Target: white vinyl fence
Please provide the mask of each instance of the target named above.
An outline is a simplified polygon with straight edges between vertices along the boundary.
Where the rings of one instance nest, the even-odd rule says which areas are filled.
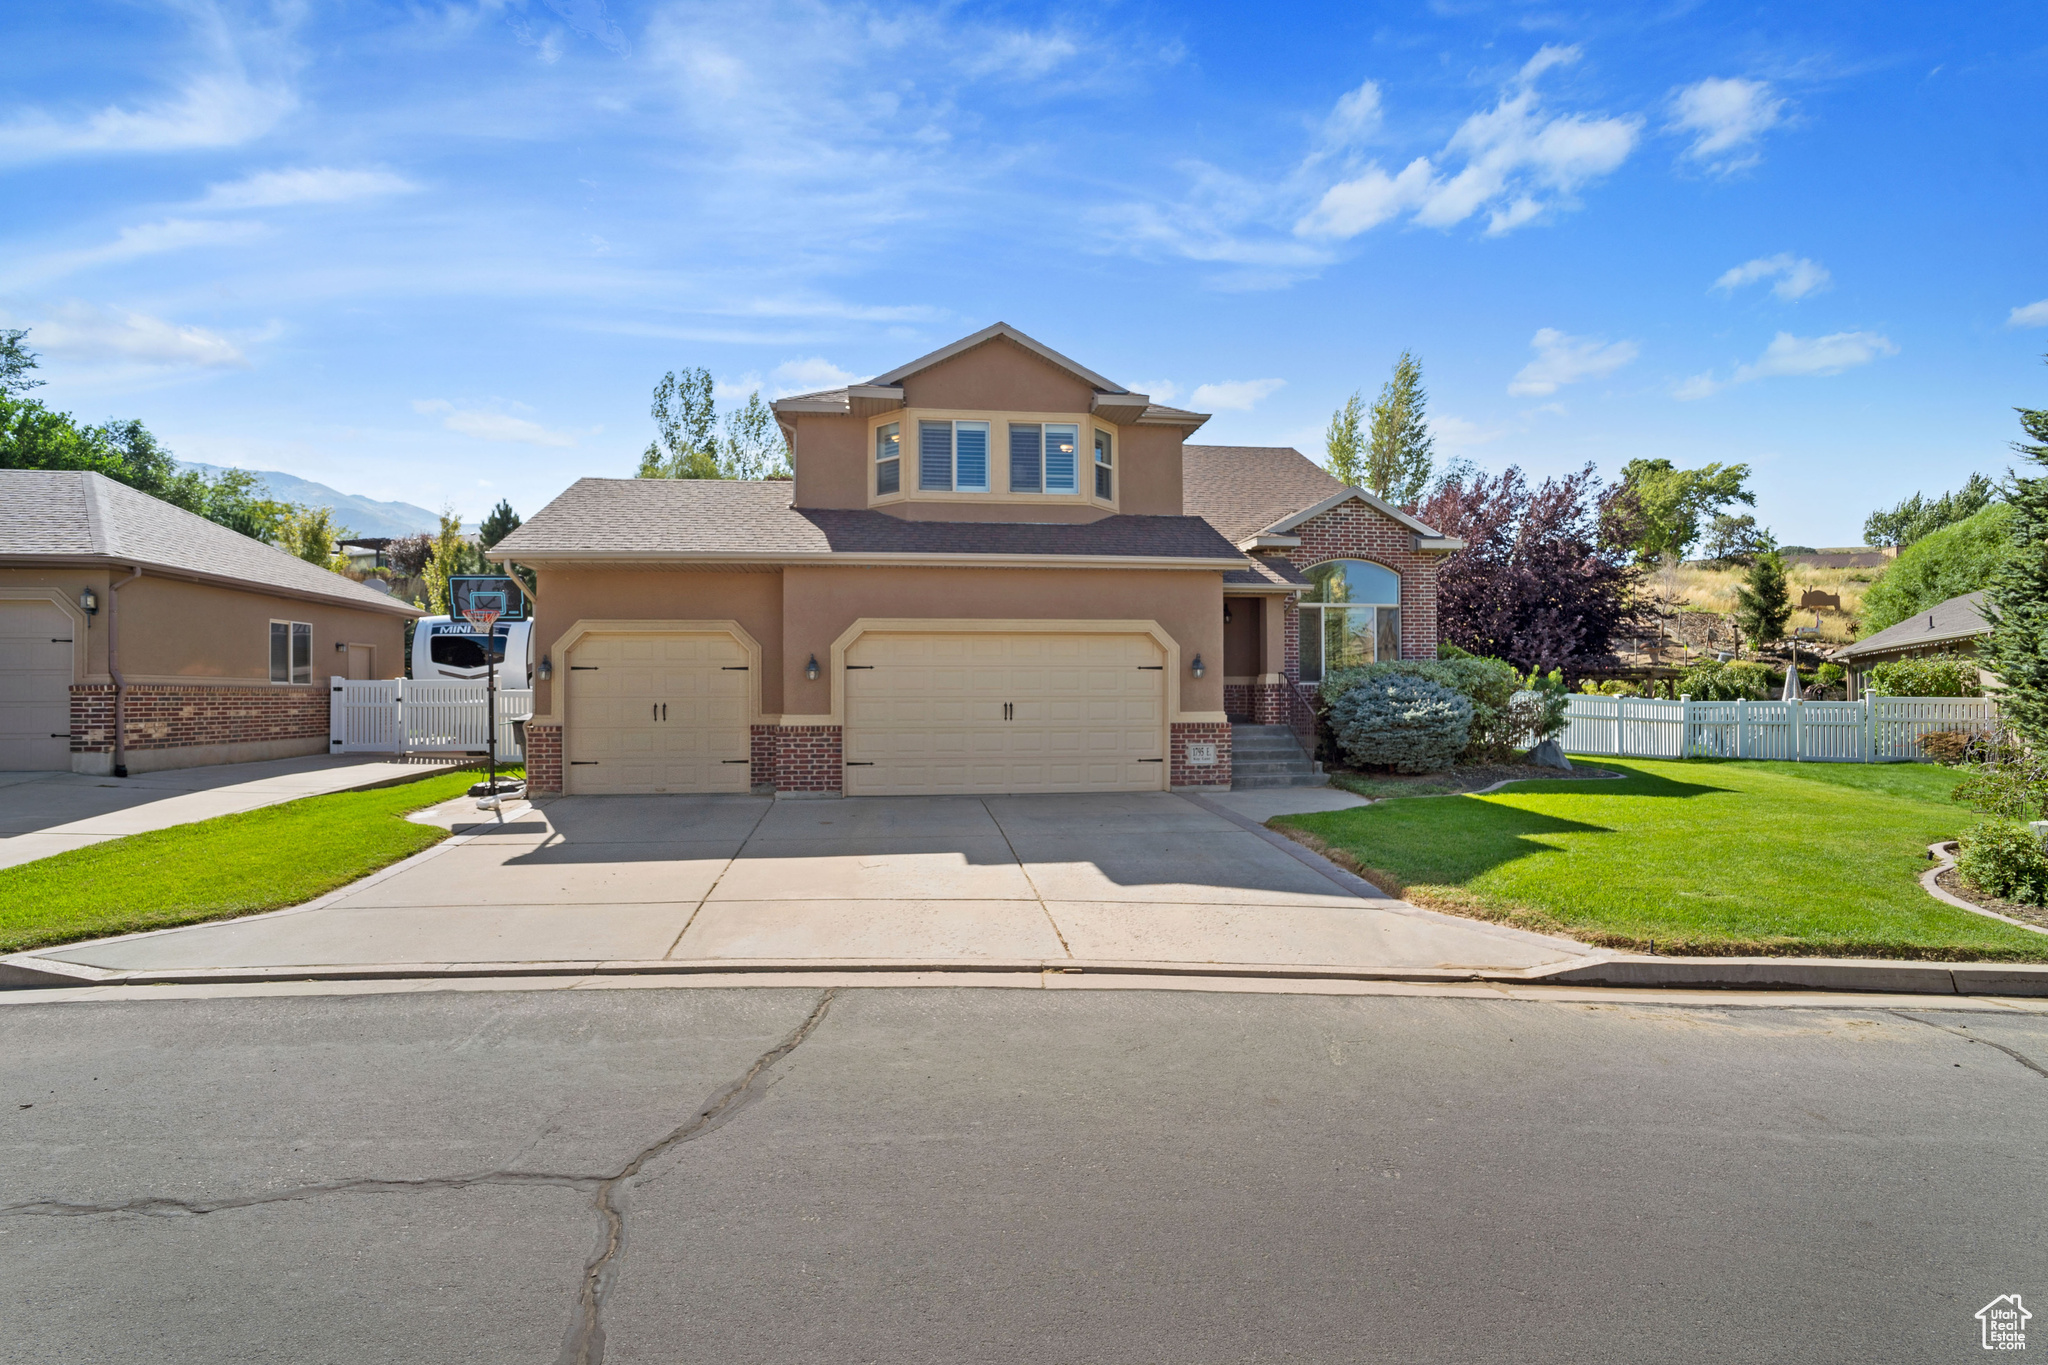
[[[1985,732],[1996,718],[1995,703],[1989,699],[1876,697],[1852,701],[1699,701],[1622,698],[1576,694],[1567,700],[1567,727],[1559,739],[1566,752],[1586,755],[1655,758],[1712,757],[1829,762],[1889,762],[1921,759],[1920,736],[1935,732]]]
[[[426,681],[356,681],[331,679],[330,753],[484,753],[490,703],[484,682]],[[499,689],[496,701],[497,727],[496,756],[500,762],[516,762],[522,757],[512,721],[531,717],[532,689]]]

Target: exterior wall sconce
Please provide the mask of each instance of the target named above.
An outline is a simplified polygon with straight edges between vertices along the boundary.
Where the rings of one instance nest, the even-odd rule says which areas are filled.
[[[98,605],[97,595],[92,588],[87,587],[81,590],[79,597],[79,604],[82,611],[90,618],[96,613]]]
[[[1223,612],[1223,620],[1225,624],[1231,623],[1232,619],[1231,609],[1226,605]]]
[[[1206,670],[1201,656],[1198,652],[1191,663],[1191,674],[1198,679],[1202,678]]]
[[[804,670],[806,678],[811,681],[816,681],[820,675],[820,666],[813,653],[809,658]]]
[[[553,671],[551,661],[547,654],[543,654],[537,665],[537,677],[543,682],[551,680]]]
[[[346,653],[347,647],[346,641],[338,640],[334,644],[335,652],[340,653]]]

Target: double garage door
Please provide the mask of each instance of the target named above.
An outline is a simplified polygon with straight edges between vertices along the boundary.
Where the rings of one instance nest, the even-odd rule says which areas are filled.
[[[70,763],[70,720],[69,697],[74,651],[74,626],[68,615],[49,603],[0,601],[0,771],[68,770]]]
[[[1164,652],[1144,634],[864,634],[848,650],[844,680],[844,777],[847,796],[1159,790],[1166,786]],[[569,654],[565,787],[571,793],[741,792],[750,789],[749,720],[753,691],[746,652],[728,635],[674,634],[586,635]]]

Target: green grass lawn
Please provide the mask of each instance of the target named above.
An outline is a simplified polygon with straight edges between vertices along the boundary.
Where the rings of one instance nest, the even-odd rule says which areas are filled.
[[[483,775],[467,769],[386,788],[310,797],[261,809],[106,841],[0,871],[0,953],[283,908],[325,894],[448,838],[446,829],[406,821],[405,815],[462,794]]]
[[[1621,781],[1528,781],[1492,794],[1395,799],[1348,811],[1283,817],[1274,826],[1304,832],[1419,903],[1617,948],[1683,955],[1802,954],[1960,960],[1999,959],[2048,961],[2048,937],[1946,906],[1918,886],[1928,843],[1954,836],[1978,817],[1950,800],[1955,773],[1935,766],[1602,759],[1596,765],[1623,774]]]

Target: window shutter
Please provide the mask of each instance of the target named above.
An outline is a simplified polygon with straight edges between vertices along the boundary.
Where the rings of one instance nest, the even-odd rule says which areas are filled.
[[[1043,489],[1041,461],[1042,428],[1037,424],[1012,424],[1009,429],[1010,472],[1010,491],[1036,493]]]
[[[953,487],[952,449],[953,443],[952,423],[947,422],[919,422],[919,487],[924,490],[950,491]]]

